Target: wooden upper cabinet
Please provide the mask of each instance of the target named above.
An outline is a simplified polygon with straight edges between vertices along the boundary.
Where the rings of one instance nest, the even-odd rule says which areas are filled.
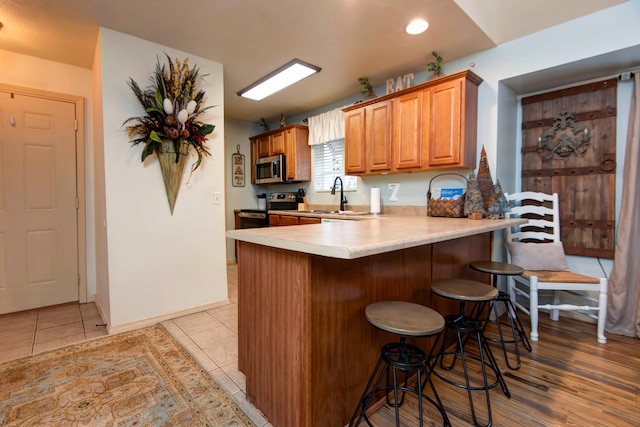
[[[393,100],[389,100],[364,107],[345,113],[345,174],[354,175],[366,173],[387,172],[391,169],[391,149],[393,114]]]
[[[286,154],[285,141],[285,131],[277,133],[271,135],[271,142],[270,155]]]
[[[266,135],[256,138],[255,143],[257,150],[257,155],[259,158],[271,156],[271,139],[270,135]]]
[[[391,151],[393,115],[393,100],[388,100],[365,107],[365,152],[367,160],[367,171],[375,172],[379,171],[382,172],[391,170]]]
[[[286,179],[292,181],[311,181],[311,149],[308,143],[308,127],[293,125],[283,130],[286,161]]]
[[[256,159],[276,155],[284,154],[286,165],[286,179],[292,181],[309,181],[311,178],[311,152],[308,142],[308,127],[302,125],[292,124],[276,130],[267,132],[250,138],[252,158],[251,160],[252,178],[252,183],[255,183],[255,177],[253,171]]]
[[[400,96],[396,99],[393,132],[394,130],[392,152],[394,153],[393,164],[393,169],[398,171],[416,169],[422,168],[423,150],[423,140],[421,131],[422,123],[423,95],[423,91],[416,91]]]
[[[423,139],[428,141],[428,168],[439,168],[461,167],[476,168],[477,117],[478,87],[481,81],[475,74],[469,72],[457,78],[444,81],[423,91],[423,100],[428,99],[428,107],[426,100],[423,104],[423,124],[422,131]]]
[[[345,113],[345,175],[352,175],[364,173],[366,169],[365,156],[365,108],[360,108]]]
[[[429,98],[430,108],[423,109],[423,133],[428,135],[428,166],[435,166],[460,165],[461,143],[461,129],[460,125],[461,117],[461,80],[456,80],[443,83],[423,91],[423,96]]]
[[[483,80],[470,71],[466,70],[417,85],[413,87],[345,108],[345,135],[346,173],[356,175],[395,172],[405,172],[464,167],[475,168],[476,158],[477,116],[478,87]]]

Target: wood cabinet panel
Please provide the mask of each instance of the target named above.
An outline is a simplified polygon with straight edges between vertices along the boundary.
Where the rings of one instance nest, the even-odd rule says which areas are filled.
[[[280,215],[276,215],[270,214],[269,217],[269,226],[279,226],[280,224]]]
[[[365,107],[365,152],[367,160],[367,171],[376,172],[389,171],[391,168],[391,148],[393,116],[393,100],[389,100]]]
[[[300,225],[309,224],[316,224],[321,223],[321,219],[316,217],[299,217],[299,223]]]
[[[321,219],[317,217],[308,217],[291,215],[287,215],[269,214],[269,226],[288,226],[292,225],[315,224],[320,223]]]
[[[462,115],[461,106],[461,80],[441,84],[424,91],[424,96],[430,97],[430,109],[425,109],[423,119],[427,121],[427,126],[423,126],[423,132],[429,133],[428,165],[433,166],[459,165],[461,149],[461,119]]]
[[[312,426],[310,419],[310,407],[311,383],[308,379],[310,370],[310,348],[306,342],[311,333],[309,319],[309,281],[302,279],[309,276],[309,255],[240,242],[238,257],[238,354],[238,367],[246,376],[246,398],[267,415],[273,425],[290,426]]]
[[[257,151],[256,151],[258,158],[267,157],[271,155],[271,145],[270,141],[271,141],[270,135],[266,135],[257,138],[256,141]]]
[[[287,180],[294,181],[309,181],[311,178],[311,150],[308,144],[308,128],[304,127],[290,127],[283,130],[286,161],[287,164],[286,175]]]
[[[394,133],[393,144],[393,167],[395,170],[418,169],[422,168],[423,150],[422,121],[423,95],[423,91],[416,91],[401,96],[396,99],[394,121],[393,129]],[[427,107],[430,100],[427,100]]]
[[[358,109],[345,113],[345,172],[347,175],[360,174],[366,172],[365,151],[365,109]]]
[[[285,154],[286,150],[285,149],[285,136],[284,132],[279,132],[271,135],[270,155]]]
[[[299,217],[295,216],[285,215],[280,215],[279,225],[284,226],[294,225],[298,225],[299,223]]]

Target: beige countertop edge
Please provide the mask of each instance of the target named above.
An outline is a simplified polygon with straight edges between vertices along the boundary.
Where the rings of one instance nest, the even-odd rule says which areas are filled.
[[[394,251],[503,229],[514,225],[526,223],[527,219],[491,220],[469,220],[465,218],[439,218],[408,216],[386,216],[383,221],[344,221],[282,227],[269,227],[227,231],[225,236],[241,241],[288,250],[335,258],[352,259]]]

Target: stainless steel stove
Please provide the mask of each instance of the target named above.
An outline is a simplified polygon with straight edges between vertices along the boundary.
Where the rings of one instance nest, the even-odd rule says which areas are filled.
[[[298,205],[297,194],[296,192],[281,192],[277,193],[270,193],[268,197],[267,210],[255,209],[242,209],[238,215],[239,219],[239,229],[266,227],[269,226],[268,214],[268,210],[297,210]]]
[[[298,210],[298,193],[294,192],[280,192],[278,193],[270,193],[268,199],[268,210]]]

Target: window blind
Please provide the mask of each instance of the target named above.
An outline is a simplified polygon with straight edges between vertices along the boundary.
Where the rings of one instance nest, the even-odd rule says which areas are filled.
[[[353,176],[344,176],[344,139],[340,139],[313,146],[313,169],[314,191],[330,191],[336,177],[340,176],[343,181],[345,191],[353,191],[357,190],[357,177]]]

